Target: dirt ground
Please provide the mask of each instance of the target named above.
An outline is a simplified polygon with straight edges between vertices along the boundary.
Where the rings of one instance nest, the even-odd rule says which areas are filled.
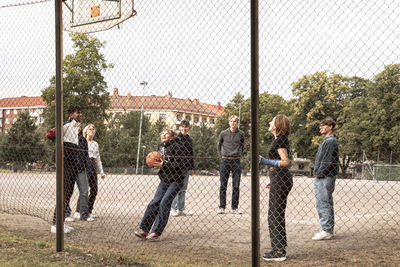
[[[162,237],[162,241],[157,243],[148,243],[137,239],[133,234],[139,223],[147,204],[151,199],[158,182],[157,177],[147,176],[109,176],[99,184],[100,190],[95,209],[97,220],[91,223],[78,221],[70,223],[76,230],[66,237],[65,242],[73,242],[89,248],[99,246],[133,255],[157,255],[157,257],[175,257],[178,264],[180,257],[193,257],[208,262],[210,266],[217,264],[236,266],[251,266],[251,241],[250,180],[247,176],[242,179],[240,208],[244,211],[243,215],[226,214],[217,216],[216,211],[218,204],[218,180],[214,177],[192,177],[187,195],[187,206],[195,215],[187,217],[171,217]],[[319,230],[312,190],[312,178],[296,177],[294,188],[289,196],[286,218],[288,242],[288,260],[280,265],[320,266],[324,265],[347,266],[400,266],[400,208],[399,183],[349,180],[338,180],[334,196],[336,219],[335,239],[329,241],[311,242],[312,234]],[[43,237],[56,238],[49,233],[51,219],[54,208],[55,184],[53,175],[3,175],[0,180],[0,211],[7,212],[0,215],[0,224],[23,231],[37,238]],[[264,177],[261,182],[260,198],[261,202],[261,254],[269,248],[267,217],[268,194],[264,188],[267,181]],[[77,197],[75,193],[70,206],[75,207]],[[261,260],[262,267],[269,265]],[[8,214],[26,214],[30,216]],[[228,200],[231,193],[228,189]]]

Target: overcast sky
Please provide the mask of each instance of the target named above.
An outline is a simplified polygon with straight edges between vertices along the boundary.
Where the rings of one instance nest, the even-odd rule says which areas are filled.
[[[132,17],[117,28],[93,34],[107,45],[103,51],[108,62],[116,66],[105,74],[110,93],[115,86],[121,94],[141,95],[143,91],[139,83],[144,80],[148,82],[145,94],[165,95],[170,91],[178,98],[198,98],[202,101],[215,104],[219,101],[225,104],[238,92],[250,97],[250,28],[249,1],[232,0],[228,1],[182,1],[162,0],[156,1],[135,1],[136,17]],[[289,1],[269,0],[260,2],[260,91],[280,94],[287,99],[291,97],[291,84],[303,75],[325,70],[349,76],[355,75],[370,78],[382,70],[385,65],[399,62],[400,1],[340,0],[336,1],[320,0],[295,0]],[[0,97],[40,95],[42,89],[49,85],[49,79],[54,73],[54,1],[15,7],[3,7],[8,4],[28,1],[0,0]],[[67,31],[64,35],[64,55],[73,52]]]

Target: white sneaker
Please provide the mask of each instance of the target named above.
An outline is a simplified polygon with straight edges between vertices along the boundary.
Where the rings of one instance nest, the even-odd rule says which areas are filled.
[[[225,209],[224,208],[220,208],[217,213],[218,214],[224,214],[225,213]]]
[[[243,214],[243,211],[242,211],[238,209],[233,209],[232,212],[234,214],[238,214],[239,215]]]
[[[315,234],[312,238],[312,240],[316,241],[323,240],[329,240],[333,238],[333,234],[329,233],[325,231],[321,231],[321,232]]]
[[[84,221],[91,222],[95,220],[92,216],[90,216]]]
[[[74,228],[64,223],[64,227],[69,229],[70,230],[74,230]]]
[[[171,216],[175,217],[179,216],[179,211],[175,209],[171,209],[170,214]]]
[[[68,226],[69,225],[64,224],[64,233],[68,234],[69,233],[73,230],[73,228]],[[51,233],[54,233],[55,235],[56,231],[56,225],[51,225]]]
[[[98,217],[93,213],[89,213],[89,216],[94,218]]]
[[[75,219],[80,219],[80,213],[79,212],[75,212],[73,216]]]
[[[193,214],[193,212],[191,211],[189,211],[185,209],[186,210],[179,211],[179,214],[182,216],[192,216]]]
[[[65,218],[65,221],[69,222],[73,222],[76,220],[72,217],[69,216]]]

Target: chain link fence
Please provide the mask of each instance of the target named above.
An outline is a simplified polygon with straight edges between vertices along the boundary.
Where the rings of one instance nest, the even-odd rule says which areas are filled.
[[[251,238],[250,47],[250,7],[247,1],[216,2],[212,1],[149,1],[100,1],[86,9],[70,0],[63,7],[67,30],[74,28],[91,34],[64,32],[63,98],[64,108],[64,181],[67,242],[77,241],[88,247],[97,245],[128,249],[142,255],[174,256],[179,260],[179,254],[210,258],[210,262],[251,263]],[[399,88],[398,35],[400,8],[398,1],[292,1],[261,1],[259,10],[260,92],[259,108],[261,165],[260,179],[261,247],[266,259],[281,259],[285,257],[301,258],[313,251],[327,255],[336,246],[341,250],[368,249],[372,240],[382,242],[398,241],[400,216],[399,151]],[[13,214],[26,214],[44,219],[52,228],[56,197],[55,151],[54,6],[54,1],[6,1],[0,4],[1,45],[0,112],[0,211]],[[90,21],[113,15],[115,7],[132,15],[107,31],[102,31]],[[162,163],[146,163],[146,155],[159,151]],[[86,22],[76,20],[80,9],[85,10]],[[318,239],[329,239],[333,236],[335,243],[317,243]],[[336,123],[323,121],[330,116]],[[106,19],[101,25],[110,28]]]

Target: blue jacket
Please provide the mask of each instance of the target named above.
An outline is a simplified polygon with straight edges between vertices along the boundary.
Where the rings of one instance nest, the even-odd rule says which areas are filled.
[[[333,135],[325,139],[318,149],[315,160],[314,171],[315,176],[320,179],[327,177],[334,177],[338,174],[339,170],[339,151],[337,139]]]

